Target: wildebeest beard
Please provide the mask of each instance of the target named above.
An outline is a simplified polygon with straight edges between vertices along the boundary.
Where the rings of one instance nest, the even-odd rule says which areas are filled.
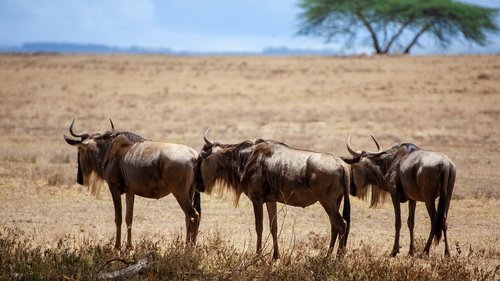
[[[212,194],[220,198],[226,198],[230,197],[232,200],[234,205],[237,206],[242,192],[247,188],[242,184],[241,179],[245,166],[252,152],[251,148],[254,143],[250,141],[245,141],[245,142],[230,145],[226,144],[217,144],[213,145],[222,148],[222,152],[219,152],[220,162],[216,164],[217,166],[215,180],[209,186],[207,183],[203,183],[204,187],[204,191],[208,194]],[[195,177],[199,182],[201,174],[201,161],[199,161],[197,167],[198,173],[195,169]]]
[[[83,175],[80,162],[80,152],[78,152],[77,159],[78,166],[77,177],[77,183],[81,185],[83,185],[84,181],[83,183]]]

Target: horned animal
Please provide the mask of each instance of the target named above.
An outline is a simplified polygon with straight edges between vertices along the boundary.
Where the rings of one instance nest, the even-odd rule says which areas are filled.
[[[185,214],[186,230],[186,243],[195,244],[199,226],[201,209],[199,193],[195,191],[194,180],[194,167],[198,154],[195,150],[185,145],[150,141],[134,133],[117,131],[111,121],[111,130],[103,133],[74,133],[74,119],[69,128],[69,132],[74,138],[64,136],[67,143],[78,148],[78,165],[77,182],[91,188],[93,193],[97,192],[104,180],[109,187],[114,205],[116,230],[115,248],[121,248],[121,235],[122,213],[121,195],[125,193],[126,207],[125,219],[127,226],[127,249],[132,247],[131,236],[134,201],[135,195],[148,198],[159,199],[172,193]]]
[[[344,251],[349,231],[350,216],[349,187],[349,166],[339,158],[327,153],[321,153],[293,148],[283,143],[271,140],[246,141],[235,144],[221,144],[208,139],[209,128],[204,135],[205,144],[200,153],[195,169],[195,178],[198,190],[210,194],[216,192],[233,192],[235,205],[239,200],[240,196],[243,192],[252,202],[255,218],[255,224],[257,236],[257,253],[262,253],[263,209],[264,202],[267,208],[273,242],[273,259],[280,258],[277,237],[277,202],[298,207],[307,207],[319,201],[329,216],[331,228],[331,239],[328,254],[332,252],[338,235],[340,234],[339,243],[337,254],[341,255]],[[343,216],[338,212],[342,199],[344,199]]]
[[[351,134],[347,140],[347,148],[353,158],[343,158],[345,162],[351,165],[353,186],[350,193],[364,199],[367,195],[371,185],[371,200],[370,207],[376,206],[385,194],[389,193],[394,207],[395,215],[395,238],[391,256],[396,256],[400,249],[399,240],[401,224],[400,203],[408,201],[409,207],[408,225],[410,233],[410,240],[409,255],[413,255],[415,250],[414,243],[414,226],[415,210],[417,201],[425,203],[431,222],[431,230],[423,252],[428,255],[433,239],[438,243],[444,233],[445,255],[449,257],[449,248],[447,236],[447,216],[456,177],[456,166],[445,154],[423,150],[411,143],[404,143],[383,151],[377,139],[371,136],[377,147],[377,152],[357,151],[351,147]],[[434,200],[439,197],[437,211]]]

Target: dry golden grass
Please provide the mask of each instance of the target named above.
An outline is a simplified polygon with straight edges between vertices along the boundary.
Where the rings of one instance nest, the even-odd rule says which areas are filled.
[[[458,176],[448,218],[450,243],[475,253],[473,262],[481,268],[494,269],[500,262],[500,141],[498,121],[500,117],[500,55],[473,56],[385,57],[301,57],[297,58],[223,57],[116,56],[0,55],[0,225],[21,229],[33,239],[33,244],[48,247],[69,234],[80,238],[110,239],[114,232],[112,203],[106,191],[96,200],[76,184],[76,150],[65,143],[62,136],[68,133],[68,125],[75,117],[77,131],[102,131],[109,128],[109,118],[113,119],[117,129],[135,132],[149,139],[183,143],[199,150],[203,144],[202,134],[208,126],[213,127],[211,138],[221,142],[234,143],[247,139],[266,138],[283,141],[293,146],[346,156],[345,142],[348,134],[354,132],[353,143],[358,148],[374,149],[368,134],[374,133],[386,148],[397,142],[412,142],[423,148],[446,153],[457,164]],[[216,233],[221,233],[226,241],[241,251],[255,248],[254,219],[250,203],[244,197],[236,210],[228,203],[204,196],[202,202],[203,214],[199,236],[202,243]],[[391,203],[377,209],[367,209],[368,204],[353,198],[351,235],[348,247],[355,250],[363,243],[381,255],[387,255],[392,247],[394,218]],[[170,241],[184,229],[183,215],[172,196],[159,200],[137,199],[133,230],[135,237],[164,238]],[[297,243],[310,242],[311,235],[328,236],[329,230],[328,218],[319,204],[305,209],[284,207],[279,218],[281,247],[288,248]],[[429,224],[424,205],[417,205],[416,238],[427,239]],[[401,256],[406,255],[409,237],[407,229],[403,223]],[[432,256],[442,256],[445,247],[441,244],[432,250]],[[408,210],[403,206],[403,222]]]

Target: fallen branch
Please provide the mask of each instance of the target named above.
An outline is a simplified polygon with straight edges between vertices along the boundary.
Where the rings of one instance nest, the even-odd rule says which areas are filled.
[[[112,279],[123,276],[128,275],[134,274],[139,272],[146,268],[147,268],[148,263],[148,259],[153,253],[153,251],[148,251],[150,252],[146,253],[144,257],[135,264],[132,265],[120,270],[112,272],[102,272],[98,274],[97,279]]]

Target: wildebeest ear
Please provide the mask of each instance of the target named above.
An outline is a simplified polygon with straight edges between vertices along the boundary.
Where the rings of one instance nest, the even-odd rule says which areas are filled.
[[[67,137],[69,136],[64,135],[64,138],[67,143],[73,146],[76,146],[82,143],[81,142],[80,140],[74,140],[74,139]]]
[[[342,160],[348,164],[354,164],[358,162],[359,162],[359,157],[350,158],[348,157],[342,157],[344,156],[340,157]]]

